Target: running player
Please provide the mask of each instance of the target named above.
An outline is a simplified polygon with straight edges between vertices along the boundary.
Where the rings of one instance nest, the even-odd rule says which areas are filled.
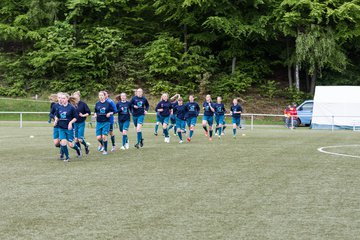
[[[122,134],[122,145],[121,150],[129,149],[128,130],[129,130],[130,122],[130,103],[127,99],[126,93],[122,93],[116,97],[117,102],[116,106],[118,110],[118,119],[119,129]]]
[[[114,110],[112,104],[107,101],[106,100],[106,95],[105,91],[100,91],[99,94],[99,100],[96,104],[95,107],[94,116],[96,119],[96,137],[100,144],[99,143],[98,151],[102,151],[102,155],[107,155],[107,142],[108,144],[107,138],[110,128],[110,117],[114,114]]]
[[[69,95],[65,93],[61,93],[60,96],[61,100],[61,104],[58,108],[56,112],[55,117],[54,126],[58,125],[59,129],[59,135],[62,152],[66,156],[64,162],[68,162],[70,159],[68,150],[67,145],[72,148],[76,151],[79,158],[82,156],[81,151],[75,143],[74,145],[74,138],[73,123],[75,123],[77,118],[77,114],[75,109],[69,102]]]
[[[185,115],[186,113],[186,109],[184,103],[183,105],[183,100],[180,96],[177,101],[179,103],[175,106],[174,110],[176,111],[176,123],[177,133],[180,140],[179,144],[183,143],[182,133],[186,132],[185,131],[186,121]]]
[[[160,113],[158,112],[156,112],[156,122],[154,130],[154,135],[157,136],[158,136],[158,129],[161,121],[160,118]],[[160,102],[162,99],[163,98],[160,98]]]
[[[159,119],[161,124],[162,124],[164,136],[165,136],[164,142],[167,143],[171,142],[170,141],[170,138],[168,130],[168,127],[170,115],[173,111],[172,103],[169,101],[167,93],[163,93],[161,99],[162,99],[157,105],[155,109],[155,111],[159,113]]]
[[[170,129],[174,128],[174,135],[175,137],[177,132],[176,121],[176,107],[178,104],[178,99],[180,96],[180,94],[176,94],[170,98],[170,100],[172,104],[173,112],[170,116],[170,124],[168,130],[172,130]]]
[[[143,147],[144,143],[144,139],[142,137],[142,125],[144,124],[144,120],[145,116],[146,115],[149,108],[149,104],[147,100],[143,95],[143,91],[140,87],[136,92],[136,96],[133,97],[130,102],[131,110],[132,108],[133,121],[136,128],[137,134],[137,142],[135,145],[136,148],[139,149],[139,147]]]
[[[51,101],[51,109],[49,115],[49,119],[51,123],[51,119],[55,119],[55,115],[58,109],[61,104],[61,94],[60,92],[56,94],[52,94],[49,98]],[[56,124],[54,124],[53,131],[53,139],[55,147],[59,148],[60,150],[60,159],[63,160],[64,160],[64,154],[62,151],[61,144],[60,146],[59,130],[59,126]]]
[[[230,110],[230,114],[232,115],[233,133],[233,138],[236,138],[236,129],[240,127],[241,115],[242,111],[243,111],[242,107],[238,104],[238,99],[236,98],[233,99],[233,104],[231,106]]]
[[[112,99],[110,99],[108,92],[104,91],[106,95],[106,101],[110,103],[112,106],[114,110],[114,114],[112,115],[110,117],[110,123],[109,134],[111,138],[112,146],[111,151],[115,151],[116,147],[115,141],[115,137],[113,129],[114,129],[114,115],[115,113],[116,114],[118,110],[117,111],[116,105]]]
[[[214,106],[215,112],[216,128],[217,134],[218,132],[218,137],[221,138],[222,131],[223,127],[224,119],[226,111],[224,104],[222,103],[222,99],[219,95],[217,98],[217,101]]]
[[[210,95],[206,95],[206,98],[204,104],[203,102],[203,106],[204,114],[202,120],[202,125],[205,132],[205,136],[209,136],[209,140],[212,141],[213,129],[214,111],[215,113],[214,104],[211,99],[211,97]],[[209,130],[208,132],[207,125],[209,126]]]
[[[194,133],[195,127],[197,120],[198,114],[199,116],[200,109],[199,105],[194,100],[194,95],[190,95],[189,98],[189,102],[187,102],[185,106],[186,112],[186,118],[187,124],[190,130],[189,136],[187,139],[188,142],[190,142]]]
[[[77,146],[81,149],[81,144],[83,144],[85,148],[85,153],[89,155],[89,147],[85,139],[85,123],[87,116],[91,115],[91,112],[87,104],[81,100],[81,96],[80,91],[76,91],[73,95],[77,100],[77,105],[74,106],[77,112],[77,120],[74,124],[75,140]]]

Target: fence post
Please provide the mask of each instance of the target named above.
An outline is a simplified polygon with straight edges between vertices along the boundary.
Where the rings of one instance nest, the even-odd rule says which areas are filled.
[[[20,113],[20,128],[24,127],[23,126],[23,115],[21,111]]]
[[[252,113],[251,118],[251,130],[255,129],[254,128],[254,116]]]
[[[334,130],[334,116],[332,116],[332,133]]]
[[[294,118],[295,117],[291,116],[291,130],[295,129],[294,128]]]

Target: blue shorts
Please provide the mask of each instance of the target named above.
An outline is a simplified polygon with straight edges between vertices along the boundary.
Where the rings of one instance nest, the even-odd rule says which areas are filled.
[[[190,117],[186,119],[187,124],[190,128],[190,126],[195,126],[197,121],[197,117]]]
[[[135,126],[136,128],[139,123],[139,125],[143,125],[145,117],[144,115],[139,115],[141,116],[133,116],[133,122]]]
[[[176,123],[176,116],[172,114],[171,116],[170,114],[170,123],[173,125],[177,124]]]
[[[161,119],[160,121],[160,115],[158,114],[156,114],[156,122],[159,123],[160,123]]]
[[[240,121],[241,117],[232,117],[232,124],[237,124],[235,125],[240,126]]]
[[[167,124],[168,126],[169,122],[170,117],[169,116],[165,117],[163,116],[159,116],[159,122],[162,124]]]
[[[85,126],[85,122],[80,123],[76,123],[76,121],[74,124],[75,138],[84,139]]]
[[[176,117],[175,121],[176,119],[176,128],[178,129],[185,130],[186,122],[186,121]]]
[[[203,115],[202,121],[207,121],[208,125],[211,126],[213,125],[214,117],[212,116],[207,116]]]
[[[121,122],[121,121],[118,122],[119,126],[120,133],[121,132],[125,131],[123,130],[128,131],[129,129],[130,123],[129,119],[128,121]]]
[[[225,124],[225,120],[224,122],[225,116],[223,115],[216,115],[215,117],[216,125],[220,125],[221,123],[221,125]]]
[[[53,139],[56,140],[54,139],[59,139],[59,127],[54,127],[53,130]]]
[[[74,130],[71,130],[59,128],[59,136],[60,140],[67,140],[69,142],[73,142],[74,140]]]
[[[96,136],[107,135],[109,134],[110,126],[110,122],[97,122],[96,125]]]

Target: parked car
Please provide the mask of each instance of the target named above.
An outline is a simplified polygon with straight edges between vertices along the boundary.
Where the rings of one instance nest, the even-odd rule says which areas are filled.
[[[295,125],[299,126],[302,125],[309,126],[311,125],[313,109],[313,105],[314,101],[312,100],[306,100],[297,107],[297,115],[298,113],[297,124]]]

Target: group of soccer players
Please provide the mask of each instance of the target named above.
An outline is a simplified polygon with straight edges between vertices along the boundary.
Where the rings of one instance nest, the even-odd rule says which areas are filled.
[[[96,120],[96,137],[99,143],[98,147],[98,151],[104,155],[108,155],[108,136],[110,136],[112,146],[111,151],[115,151],[116,148],[114,130],[114,115],[118,113],[118,123],[119,129],[122,135],[122,150],[129,149],[129,144],[128,133],[130,125],[130,119],[132,118],[137,134],[137,138],[135,146],[138,149],[144,146],[144,140],[142,134],[142,127],[144,123],[145,117],[149,109],[149,102],[143,95],[143,89],[137,89],[134,96],[129,101],[126,94],[122,93],[116,97],[117,104],[111,99],[106,91],[100,91],[98,95],[99,99],[94,108],[94,117]],[[50,96],[51,102],[50,120],[54,118],[54,127],[53,136],[55,146],[60,148],[60,159],[66,162],[70,161],[68,147],[73,148],[79,158],[82,156],[81,144],[85,149],[85,153],[89,155],[89,145],[85,139],[85,119],[92,114],[87,104],[80,99],[80,92],[76,92],[70,96],[65,93],[54,94]],[[187,141],[191,142],[195,129],[196,122],[201,110],[199,105],[195,100],[194,95],[190,95],[188,103],[184,103],[184,99],[178,94],[170,98],[168,94],[164,93],[155,108],[156,114],[156,123],[153,135],[158,136],[158,129],[160,125],[163,129],[164,143],[170,143],[170,129],[174,128],[174,135],[178,135],[179,143],[183,143],[183,134],[187,135]],[[202,106],[203,111],[202,124],[205,134],[211,142],[214,132],[213,127],[215,119],[216,125],[215,133],[220,139],[223,134],[226,127],[225,122],[226,109],[221,97],[217,97],[216,102],[213,102],[210,95],[207,95]],[[243,110],[239,103],[237,98],[234,98],[230,110],[230,114],[232,118],[233,132],[233,137],[236,138],[236,131],[240,126],[240,120]]]

